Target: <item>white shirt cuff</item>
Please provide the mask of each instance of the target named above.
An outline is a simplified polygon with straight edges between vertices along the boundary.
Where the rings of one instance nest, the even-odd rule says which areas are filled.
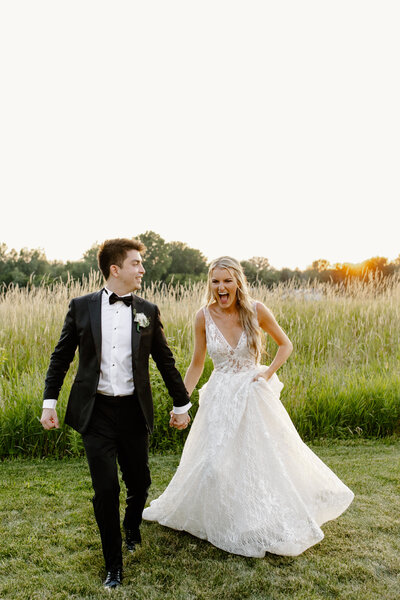
[[[42,408],[48,408],[55,409],[57,404],[57,400],[53,399],[46,399],[43,401],[43,405]]]
[[[191,408],[192,404],[190,401],[189,403],[183,406],[177,407],[173,406],[173,410],[174,414],[183,414],[185,413]]]

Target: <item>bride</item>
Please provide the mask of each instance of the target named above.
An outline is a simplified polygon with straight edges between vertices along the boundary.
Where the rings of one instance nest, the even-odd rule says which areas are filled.
[[[184,448],[178,469],[164,493],[144,510],[143,518],[179,530],[184,530],[226,551],[244,556],[263,557],[266,552],[294,557],[324,538],[320,525],[339,516],[351,504],[354,494],[301,440],[279,397],[283,385],[275,373],[291,354],[292,344],[271,313],[262,303],[251,300],[242,268],[237,261],[229,257],[221,257],[211,264],[208,278],[207,305],[198,312],[195,319],[195,344],[193,357],[185,378],[187,390],[192,393],[202,373],[207,349],[214,363],[214,372],[199,393],[199,407]],[[278,352],[268,368],[259,364],[262,349],[260,328],[267,332],[278,344]]]

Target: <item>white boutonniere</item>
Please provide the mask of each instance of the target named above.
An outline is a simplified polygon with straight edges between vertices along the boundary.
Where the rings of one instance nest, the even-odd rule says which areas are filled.
[[[150,322],[149,318],[143,313],[136,313],[136,310],[134,310],[134,320],[137,324],[137,330],[139,333],[140,327],[144,328],[148,326]]]

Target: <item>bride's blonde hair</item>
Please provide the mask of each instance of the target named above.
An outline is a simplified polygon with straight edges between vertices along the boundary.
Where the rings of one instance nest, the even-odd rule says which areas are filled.
[[[211,285],[212,275],[215,268],[226,269],[235,280],[238,286],[236,296],[240,322],[246,334],[248,346],[250,350],[258,361],[262,353],[262,339],[260,330],[254,305],[249,293],[246,277],[240,264],[236,259],[228,256],[223,256],[212,261],[209,267],[207,284],[206,303],[208,307],[215,299]]]

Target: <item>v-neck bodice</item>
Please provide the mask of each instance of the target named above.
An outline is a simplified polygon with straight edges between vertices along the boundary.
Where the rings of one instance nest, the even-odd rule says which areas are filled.
[[[255,367],[256,361],[247,344],[247,337],[245,331],[243,330],[235,348],[232,347],[216,324],[212,317],[208,308],[204,307],[203,311],[205,316],[207,349],[212,360],[216,371],[233,373],[245,371]]]

